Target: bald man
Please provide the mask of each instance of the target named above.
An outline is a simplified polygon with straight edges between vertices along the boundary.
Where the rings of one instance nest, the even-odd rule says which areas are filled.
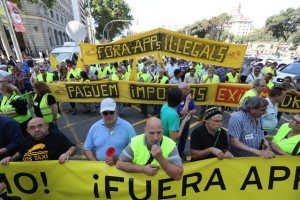
[[[76,145],[70,142],[66,136],[59,132],[48,132],[49,125],[45,122],[43,118],[34,118],[28,122],[27,129],[29,136],[25,137],[21,142],[18,150],[13,156],[5,158],[1,160],[1,164],[6,165],[13,161],[30,161],[53,160],[58,160],[62,165],[66,161],[72,156],[76,153]]]
[[[178,152],[175,142],[171,139],[163,135],[163,127],[160,119],[154,117],[147,120],[145,129],[145,133],[137,136],[131,139],[131,143],[125,148],[119,157],[116,167],[121,170],[126,172],[133,173],[139,172],[144,173],[150,176],[155,176],[161,167],[165,172],[166,172],[168,176],[176,180],[180,180],[182,176],[183,170],[182,163],[180,158]]]

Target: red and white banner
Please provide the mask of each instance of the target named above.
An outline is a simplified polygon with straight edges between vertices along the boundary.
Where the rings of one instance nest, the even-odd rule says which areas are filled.
[[[7,1],[7,6],[10,11],[14,27],[15,27],[15,31],[18,32],[26,32],[24,25],[22,20],[21,13],[16,4],[11,2]]]

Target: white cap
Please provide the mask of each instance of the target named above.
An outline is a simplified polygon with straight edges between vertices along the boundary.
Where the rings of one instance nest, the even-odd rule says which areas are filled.
[[[109,98],[106,98],[101,102],[100,107],[100,113],[102,113],[104,111],[115,111],[116,107],[116,103],[113,99]]]

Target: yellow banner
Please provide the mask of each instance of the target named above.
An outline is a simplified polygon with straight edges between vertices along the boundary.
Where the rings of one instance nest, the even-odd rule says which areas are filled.
[[[6,182],[7,188],[8,196],[18,196],[28,200],[63,200],[70,199],[74,200],[119,199],[125,200],[134,199],[234,199],[252,200],[279,199],[295,200],[299,199],[300,193],[300,158],[291,156],[278,156],[273,159],[268,159],[257,157],[226,159],[222,161],[215,159],[211,159],[190,163],[184,164],[184,173],[181,181],[175,181],[169,178],[161,168],[156,176],[150,176],[140,173],[126,173],[119,170],[114,167],[107,166],[104,162],[94,161],[70,161],[62,165],[55,161],[17,162],[10,163],[10,166],[0,166],[0,178]]]
[[[170,87],[177,86],[170,84],[154,84],[125,81],[97,81],[88,83],[74,82],[60,82],[48,84],[52,93],[58,102],[99,102],[103,99],[109,97],[115,99],[117,102],[145,104],[163,104],[167,102],[167,92]],[[236,107],[239,105],[239,101],[245,92],[252,88],[252,86],[247,84],[218,83],[216,84],[190,84],[191,93],[196,105],[215,105]],[[300,106],[300,92],[292,92],[288,91],[285,101],[279,105],[280,111],[294,113],[299,112]],[[260,95],[264,98],[268,96],[268,92],[265,92]]]
[[[127,59],[137,58],[145,56],[161,54],[162,55],[170,56],[196,62],[201,62],[213,65],[230,67],[235,68],[241,68],[247,48],[247,45],[239,45],[220,42],[199,38],[167,30],[162,28],[158,28],[147,32],[124,38],[113,43],[97,45],[81,43],[80,46],[84,64],[94,64],[121,61]]]
[[[50,53],[50,65],[53,69],[57,69],[57,66],[60,64],[52,53]]]

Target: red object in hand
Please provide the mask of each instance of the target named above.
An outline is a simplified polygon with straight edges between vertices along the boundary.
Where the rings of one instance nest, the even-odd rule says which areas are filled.
[[[113,156],[115,152],[115,149],[113,147],[109,147],[107,150],[106,155],[109,156]]]

